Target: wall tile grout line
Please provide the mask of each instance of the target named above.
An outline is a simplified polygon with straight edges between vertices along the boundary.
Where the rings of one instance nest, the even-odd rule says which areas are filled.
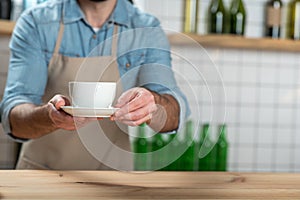
[[[252,148],[253,148],[253,154],[255,155],[252,160],[252,168],[253,170],[257,169],[258,145],[258,140],[259,124],[260,118],[259,114],[259,110],[261,106],[260,100],[261,96],[260,98],[261,78],[262,78],[260,72],[261,67],[263,67],[259,63],[256,69],[256,87],[258,88],[255,93],[256,104],[254,109],[255,115],[255,124],[253,131],[254,129],[253,135],[254,133],[254,140]],[[256,56],[258,58],[256,59],[261,59],[261,54],[258,52]]]
[[[294,122],[291,127],[293,131],[292,130],[292,135],[290,139],[290,152],[291,150],[290,159],[290,172],[296,172],[296,161],[295,163],[296,155],[296,148],[297,146],[296,141],[297,127],[297,123],[299,123],[297,120],[297,113],[299,108],[298,108],[299,96],[297,92],[293,100],[296,103],[292,104],[294,105],[293,114],[292,119],[293,117]],[[298,87],[299,87],[296,81],[299,80],[299,75],[300,71],[298,67],[295,67],[294,71],[295,71],[294,75],[295,85],[294,91],[298,91]],[[297,61],[295,57],[294,60],[294,66],[297,66]]]
[[[271,167],[273,171],[276,171],[277,169],[277,151],[275,150],[278,150],[277,145],[278,141],[277,136],[278,138],[278,120],[279,116],[278,109],[279,109],[278,104],[280,103],[274,103],[280,100],[279,91],[277,90],[274,91],[273,100],[273,108],[274,112],[273,117],[273,123],[272,130],[273,134],[272,143],[272,148],[273,150],[271,154]],[[276,61],[277,61],[275,65],[276,65],[275,78],[275,82],[274,87],[276,88],[280,88],[279,78],[280,74],[278,63],[278,57],[276,57]]]

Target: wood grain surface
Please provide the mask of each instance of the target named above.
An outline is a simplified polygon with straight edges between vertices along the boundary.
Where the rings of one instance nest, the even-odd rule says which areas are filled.
[[[0,172],[0,199],[300,199],[300,174],[235,173],[213,172],[158,172],[134,173],[111,171],[36,171],[18,170],[14,171],[10,170]]]

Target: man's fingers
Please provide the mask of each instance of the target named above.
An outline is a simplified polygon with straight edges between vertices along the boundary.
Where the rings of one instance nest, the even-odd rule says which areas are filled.
[[[63,100],[59,100],[55,105],[56,109],[58,109],[58,110],[63,106],[65,105],[65,101]]]
[[[147,108],[151,102],[154,102],[153,96],[150,96],[141,94],[139,95],[138,95],[133,99],[126,105],[123,106],[120,110],[116,111],[115,115],[116,117],[120,117],[125,114],[130,113],[142,108]]]
[[[121,122],[129,126],[138,126],[142,124],[151,120],[152,119],[152,115],[150,114],[138,120],[133,121],[131,120],[121,120]]]
[[[56,95],[48,102],[49,116],[53,123],[55,127],[67,130],[74,130],[78,128],[80,128],[84,126],[89,122],[99,120],[99,118],[94,117],[94,118],[74,117],[68,114],[61,109],[60,108],[65,105],[70,105],[70,102],[68,98],[62,95]]]
[[[58,111],[61,107],[61,106],[70,105],[70,102],[68,98],[64,96],[60,95],[55,95],[50,101],[50,103],[52,103]]]
[[[138,88],[134,88],[132,89],[131,89],[121,95],[118,100],[116,105],[114,106],[118,108],[125,106],[123,105],[125,105],[133,99],[138,95]]]
[[[148,104],[147,106],[140,109],[136,110],[132,112],[128,112],[122,115],[118,116],[116,116],[116,120],[130,120],[135,121],[145,117],[151,114],[157,110],[157,106],[156,105]]]
[[[52,120],[52,121],[56,122],[60,122],[61,121],[66,123],[70,123],[70,122],[74,121],[72,116],[62,111],[57,110],[55,106],[51,103],[49,103],[50,109],[49,113],[50,117]]]

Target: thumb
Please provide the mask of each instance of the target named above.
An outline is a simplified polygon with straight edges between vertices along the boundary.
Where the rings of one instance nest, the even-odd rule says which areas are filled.
[[[62,107],[60,106],[65,106],[67,102],[67,99],[64,97],[60,95],[56,95],[50,100],[50,104],[51,103],[54,105],[57,110],[58,110]]]
[[[62,98],[58,100],[55,104],[56,109],[59,110],[62,106],[66,106],[64,105],[66,104],[64,99]]]

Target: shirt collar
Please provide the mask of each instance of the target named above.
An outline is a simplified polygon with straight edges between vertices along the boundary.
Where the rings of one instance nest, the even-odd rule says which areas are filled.
[[[129,16],[133,10],[129,8],[132,7],[129,2],[126,1],[128,0],[117,0],[117,3],[115,8],[112,14],[108,20],[108,22],[117,23],[115,24],[123,25],[128,27],[129,25]],[[65,2],[63,10],[63,22],[64,24],[71,23],[85,18],[84,14],[80,8],[76,0],[69,0]]]

